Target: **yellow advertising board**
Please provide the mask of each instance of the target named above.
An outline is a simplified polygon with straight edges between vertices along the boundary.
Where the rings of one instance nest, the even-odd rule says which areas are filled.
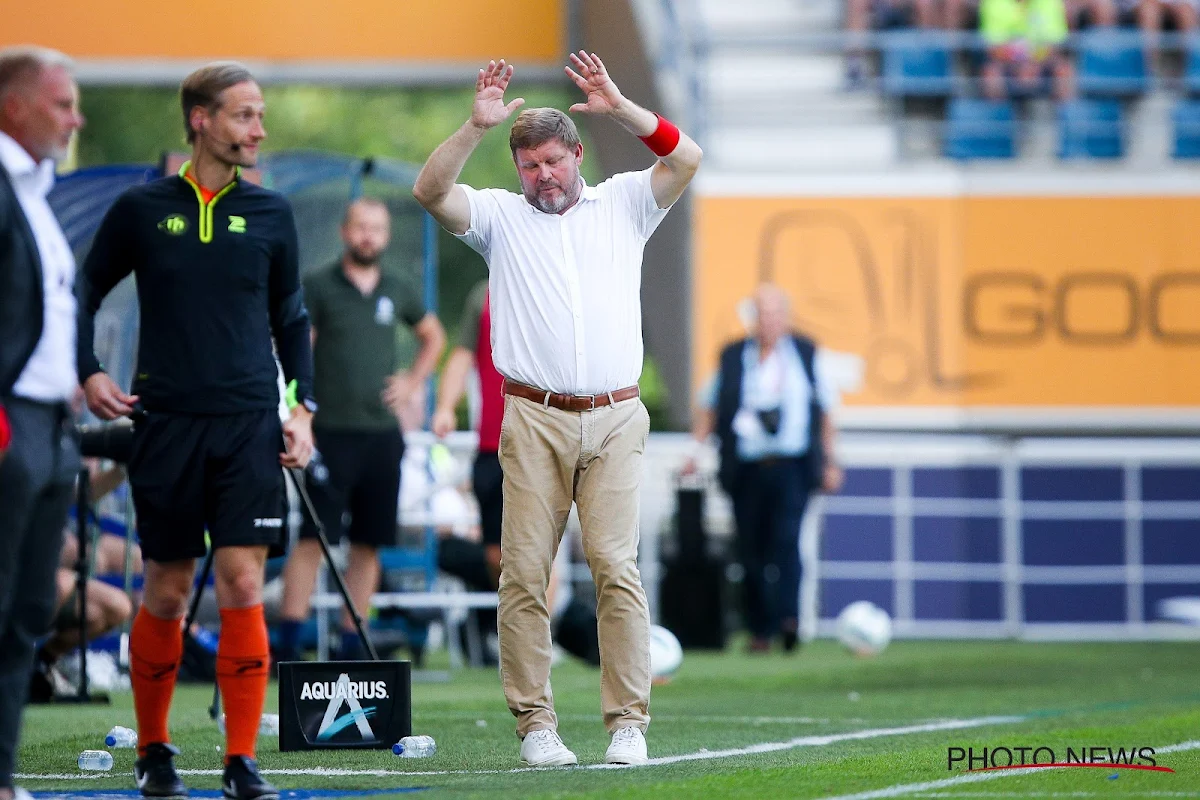
[[[0,27],[0,44],[35,43],[55,48],[82,60],[205,60],[221,57],[258,61],[368,61],[485,62],[490,58],[506,57],[512,64],[561,61],[565,45],[565,12],[563,0],[515,0],[501,4],[476,0],[457,0],[452,7],[423,0],[356,0],[339,4],[322,0],[248,0],[236,3],[178,3],[138,0],[99,3],[94,0],[45,0],[35,3],[5,2]]]
[[[712,371],[720,344],[745,332],[735,306],[760,280],[778,283],[789,293],[799,326],[831,349],[857,354],[865,360],[862,390],[845,398],[849,406],[989,409],[1185,409],[1200,404],[1200,196],[963,195],[922,197],[700,196],[695,227],[694,370],[698,384]]]

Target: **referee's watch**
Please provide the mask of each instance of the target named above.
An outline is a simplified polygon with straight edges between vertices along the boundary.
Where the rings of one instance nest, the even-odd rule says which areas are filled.
[[[305,396],[299,399],[299,403],[312,414],[316,413],[318,409],[318,404],[312,396]]]

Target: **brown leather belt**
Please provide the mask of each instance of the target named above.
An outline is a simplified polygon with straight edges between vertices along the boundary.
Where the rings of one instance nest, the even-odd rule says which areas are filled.
[[[606,393],[591,395],[574,395],[554,393],[505,379],[504,384],[504,393],[562,410],[577,412],[587,411],[621,401],[638,397],[640,393],[639,387],[635,385]]]

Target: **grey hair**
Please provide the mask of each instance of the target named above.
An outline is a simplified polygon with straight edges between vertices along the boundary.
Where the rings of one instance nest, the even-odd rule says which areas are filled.
[[[773,299],[779,301],[786,312],[790,312],[791,308],[791,301],[789,295],[778,285],[773,283],[765,282],[760,284],[756,289],[753,298],[756,309],[764,300]]]
[[[69,57],[59,51],[44,47],[29,45],[0,48],[0,104],[4,101],[10,92],[32,81],[49,69],[60,68],[73,71],[74,63]]]

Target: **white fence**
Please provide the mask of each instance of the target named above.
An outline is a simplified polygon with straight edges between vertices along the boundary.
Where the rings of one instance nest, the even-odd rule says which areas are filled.
[[[837,612],[854,599],[869,599],[890,611],[898,637],[1013,637],[1029,639],[1141,639],[1196,638],[1200,628],[1160,618],[1161,603],[1171,597],[1200,595],[1200,446],[1186,439],[1030,439],[990,437],[846,433],[837,453],[849,474],[844,493],[814,500],[801,541],[805,569],[802,589],[805,635],[830,635]],[[647,450],[642,494],[640,567],[656,618],[664,539],[673,535],[678,469],[693,448],[686,434],[652,434]],[[733,534],[728,500],[714,487],[706,493],[706,524],[710,536],[726,549]],[[446,441],[464,476],[475,446],[473,434],[457,434]],[[379,605],[436,605],[436,595],[379,595]],[[432,524],[440,521],[413,510],[401,524]],[[446,605],[460,607],[479,598],[448,597]],[[411,445],[428,446],[431,436],[410,436]],[[587,579],[586,565],[575,564],[576,576]],[[325,597],[317,605],[334,604],[334,597]]]

